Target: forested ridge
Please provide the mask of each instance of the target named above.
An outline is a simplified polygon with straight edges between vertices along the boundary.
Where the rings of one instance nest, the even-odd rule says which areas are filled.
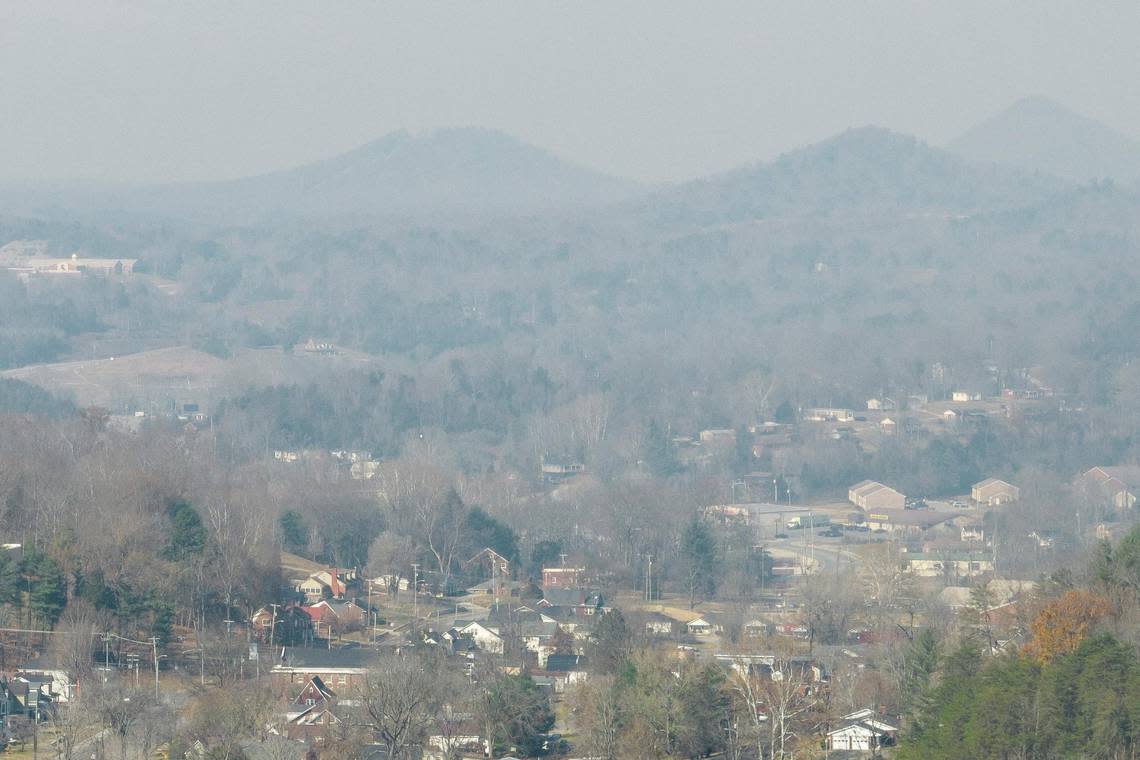
[[[518,213],[283,212],[192,208],[95,204],[77,210],[38,207],[34,193],[0,222],[0,244],[10,241],[0,279],[0,525],[0,626],[23,632],[5,643],[20,660],[42,655],[97,683],[96,664],[118,669],[150,659],[158,689],[178,675],[196,675],[192,702],[170,739],[204,738],[221,758],[289,713],[267,695],[259,668],[285,673],[306,656],[382,657],[359,683],[324,684],[361,711],[322,738],[326,755],[352,757],[375,744],[406,757],[434,736],[473,732],[486,739],[480,752],[652,759],[725,754],[739,760],[814,756],[860,710],[894,728],[872,735],[898,757],[1133,757],[1138,692],[1135,502],[1087,483],[1095,468],[1140,462],[1140,374],[1135,263],[1140,252],[1140,198],[1132,188],[973,163],[904,135],[865,127],[756,166],[662,189],[613,186],[605,198]],[[343,170],[364,185],[409,145],[399,136],[327,165],[229,187],[238,199],[266,184],[320,191]],[[37,271],[46,258],[133,260],[130,268]],[[899,497],[888,509],[858,504],[848,489],[871,479]],[[502,144],[481,133],[469,158],[480,176]],[[574,588],[560,589],[543,575],[550,569],[575,573]],[[1008,489],[996,501],[973,491],[996,478]],[[471,166],[438,161],[436,179]],[[101,688],[105,711],[128,701]],[[127,725],[116,736],[150,747]]]

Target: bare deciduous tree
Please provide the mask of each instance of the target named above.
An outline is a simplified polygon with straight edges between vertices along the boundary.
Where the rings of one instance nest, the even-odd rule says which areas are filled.
[[[416,756],[429,727],[440,712],[447,698],[443,664],[438,657],[427,654],[401,655],[394,654],[387,656],[369,671],[359,690],[358,697],[368,728],[386,748],[391,760],[405,760]]]
[[[622,717],[622,704],[612,676],[600,676],[579,684],[571,695],[570,701],[576,723],[584,740],[584,747],[590,756],[602,760],[616,760],[618,756],[618,741]]]

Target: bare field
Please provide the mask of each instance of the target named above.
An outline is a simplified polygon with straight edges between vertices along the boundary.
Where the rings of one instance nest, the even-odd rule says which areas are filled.
[[[81,406],[103,406],[115,413],[129,413],[137,410],[166,412],[176,404],[197,403],[206,411],[218,400],[248,387],[288,383],[305,383],[317,380],[330,371],[356,367],[364,368],[377,362],[374,356],[345,350],[334,355],[307,354],[303,352],[286,353],[279,348],[241,349],[232,358],[224,359],[184,346],[174,346],[113,357],[27,366],[0,373],[0,377],[22,380],[71,399]]]

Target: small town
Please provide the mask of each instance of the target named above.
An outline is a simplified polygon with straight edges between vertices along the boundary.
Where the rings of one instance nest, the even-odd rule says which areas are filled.
[[[1140,17],[1135,3],[754,2],[647,3],[121,0],[41,0],[0,5],[0,760],[1136,760],[1140,755]]]

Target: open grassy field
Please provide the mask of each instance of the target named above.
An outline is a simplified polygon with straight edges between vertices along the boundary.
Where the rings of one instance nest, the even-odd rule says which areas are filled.
[[[184,346],[173,346],[113,357],[27,366],[3,372],[0,376],[29,382],[71,399],[81,406],[101,405],[117,415],[136,411],[169,412],[175,404],[197,403],[206,411],[218,400],[252,386],[313,382],[330,373],[354,367],[366,368],[378,360],[360,352],[340,351],[333,355],[308,354],[301,351],[287,353],[279,348],[241,349],[230,358],[221,358]]]

